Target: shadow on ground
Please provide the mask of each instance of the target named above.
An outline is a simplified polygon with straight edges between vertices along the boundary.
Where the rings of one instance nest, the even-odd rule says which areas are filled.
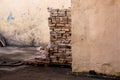
[[[74,76],[69,74],[71,71],[71,69],[67,68],[50,67],[39,67],[29,66],[25,66],[27,67],[22,67],[12,71],[0,71],[0,80],[104,80],[102,79],[97,79],[85,77]]]
[[[71,68],[54,67],[46,67],[36,66],[38,67],[25,65],[20,65],[18,66],[0,66],[0,80],[106,80],[104,79],[92,78],[85,76],[80,76],[72,75],[71,72]],[[35,48],[14,48],[9,47],[5,48],[0,48],[0,57],[2,61],[2,58],[6,60],[8,60],[4,63],[8,62],[12,62],[17,63],[13,61],[10,61],[11,59],[16,61],[16,60],[20,61],[18,60],[24,60],[33,58],[37,56],[36,54],[35,56],[36,50],[35,52]],[[108,78],[107,80],[109,80]]]

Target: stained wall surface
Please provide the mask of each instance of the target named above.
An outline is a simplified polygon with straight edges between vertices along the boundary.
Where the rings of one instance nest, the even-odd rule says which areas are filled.
[[[120,75],[120,35],[120,0],[80,0],[72,0],[72,50],[73,62],[72,66],[73,68],[73,72],[81,72],[85,71],[94,70],[97,72],[108,74],[113,74]]]
[[[50,35],[48,23],[48,17],[50,16],[48,11],[47,8],[49,7],[54,9],[58,9],[71,7],[71,0],[0,0],[0,33],[4,35],[7,39],[8,43],[11,45],[35,45],[46,44],[50,42]]]

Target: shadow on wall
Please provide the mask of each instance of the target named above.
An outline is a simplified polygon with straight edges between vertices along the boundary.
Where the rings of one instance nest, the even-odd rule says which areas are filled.
[[[9,46],[38,46],[42,45],[44,46],[48,44],[46,41],[46,43],[42,41],[43,36],[40,36],[42,32],[41,33],[40,23],[36,23],[36,21],[41,21],[39,20],[38,20],[38,16],[35,17],[30,15],[29,13],[29,9],[27,13],[24,13],[24,15],[21,19],[23,20],[21,21],[25,21],[27,20],[26,24],[25,22],[20,22],[16,22],[15,18],[12,13],[13,12],[10,12],[7,18],[7,21],[6,21],[2,23],[7,24],[4,26],[8,26],[6,27],[3,26],[0,30],[0,31],[4,36],[6,39]],[[23,26],[27,26],[28,27],[23,27]],[[22,23],[22,25],[20,24]],[[46,37],[48,37],[47,35]]]
[[[47,46],[48,44],[49,43],[44,43],[39,41],[39,40],[36,41],[33,34],[30,34],[30,36],[27,35],[25,36],[29,38],[27,38],[28,40],[24,40],[25,38],[24,36],[23,38],[18,36],[17,39],[10,36],[15,36],[13,35],[9,35],[5,36],[7,35],[1,35],[0,33],[0,46],[2,47],[9,46],[22,47],[32,47],[43,46]],[[29,40],[29,42],[27,41]],[[40,43],[37,43],[38,42]],[[37,44],[37,45],[36,46],[36,44]]]

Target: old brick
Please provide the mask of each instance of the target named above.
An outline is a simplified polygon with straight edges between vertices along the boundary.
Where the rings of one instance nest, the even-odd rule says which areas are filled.
[[[66,13],[68,17],[71,17],[71,11],[67,11]]]
[[[68,17],[68,24],[71,24],[71,17]]]
[[[70,63],[71,61],[72,63],[72,57],[70,56],[71,57],[66,57],[66,59],[65,60]]]
[[[65,15],[67,14],[63,11],[59,11],[61,12],[58,12],[58,16],[61,17],[67,16]]]
[[[63,28],[68,29],[69,29],[70,32],[71,30],[71,26],[66,26]]]
[[[49,24],[50,27],[55,27],[57,25],[55,24]]]
[[[50,17],[48,20],[49,24],[52,24],[52,19]]]
[[[53,62],[66,63],[66,62],[71,63],[71,59],[73,59],[68,57],[71,56],[72,53],[71,48],[71,9],[67,10],[69,9],[63,9],[57,10],[59,9],[54,9],[51,11],[51,15],[50,15],[51,17],[49,19],[49,25],[51,30],[50,31],[51,38],[50,36],[51,41],[50,39],[52,46],[51,48],[53,49],[50,50],[52,54],[51,53],[52,57],[51,58]]]
[[[52,9],[51,13],[50,11],[50,16],[53,17],[59,16],[58,15],[58,9]]]
[[[60,23],[64,23],[67,24],[68,22],[68,17],[60,17]]]
[[[66,25],[64,24],[57,24],[56,28],[57,27],[60,27],[58,26],[64,27]]]
[[[50,13],[55,13],[59,11],[59,9],[52,9]]]
[[[55,17],[51,17],[52,23],[53,24],[57,23],[56,22],[56,18]]]
[[[59,24],[60,22],[60,18],[58,17],[56,17],[56,23]]]

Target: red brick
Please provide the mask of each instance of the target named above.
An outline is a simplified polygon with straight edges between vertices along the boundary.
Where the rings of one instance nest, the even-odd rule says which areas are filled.
[[[60,18],[58,17],[56,17],[56,23],[59,24],[60,22]]]
[[[67,24],[68,22],[68,18],[66,17],[60,17],[60,23],[63,23]]]
[[[66,25],[64,24],[57,24],[57,26],[65,27],[64,26]]]

